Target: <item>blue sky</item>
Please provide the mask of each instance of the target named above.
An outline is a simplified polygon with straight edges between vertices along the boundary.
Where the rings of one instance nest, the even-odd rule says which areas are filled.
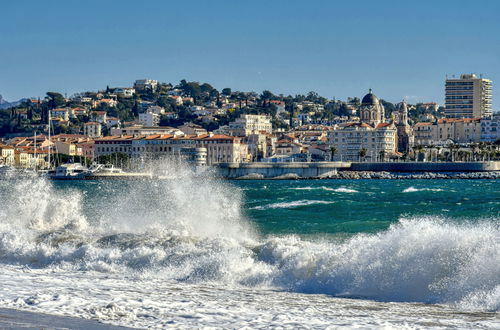
[[[217,88],[231,87],[235,90],[251,90],[259,92],[267,88],[275,93],[294,94],[315,91],[326,97],[344,99],[350,96],[362,97],[370,87],[380,97],[393,102],[406,98],[409,102],[424,101],[443,102],[445,75],[465,73],[482,73],[494,83],[494,110],[500,110],[500,89],[495,88],[500,79],[500,1],[374,1],[166,1],[7,1],[0,2],[0,92],[7,101],[29,96],[43,96],[48,90],[71,94],[80,91],[101,89],[109,86],[129,86],[135,79],[148,78],[175,83],[183,79],[210,83]]]

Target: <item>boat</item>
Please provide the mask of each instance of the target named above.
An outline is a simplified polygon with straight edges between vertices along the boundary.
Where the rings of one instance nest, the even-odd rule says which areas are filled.
[[[66,163],[68,164],[63,164],[57,167],[56,167],[55,171],[51,171],[47,172],[48,178],[55,180],[80,180],[85,179],[93,173],[85,166],[80,163]]]
[[[120,167],[116,167],[112,164],[93,164],[89,169],[91,175],[86,179],[133,179],[146,178],[150,178],[153,176],[149,173],[131,172],[125,172]]]

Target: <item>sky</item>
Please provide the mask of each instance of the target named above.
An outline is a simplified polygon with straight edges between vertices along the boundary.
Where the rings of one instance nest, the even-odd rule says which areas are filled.
[[[182,79],[209,83],[218,89],[229,87],[235,90],[260,92],[267,89],[276,94],[305,94],[312,90],[327,98],[361,97],[371,88],[378,97],[393,102],[444,102],[444,83],[446,76],[476,73],[493,80],[493,104],[496,111],[500,111],[500,89],[495,86],[500,80],[500,1],[423,0],[417,1],[360,0],[330,1],[259,0],[251,1],[147,1],[63,1],[0,0],[0,93],[5,100],[13,101],[23,97],[43,97],[47,91],[56,91],[70,95],[77,92],[131,86],[135,80],[147,78],[176,84]]]

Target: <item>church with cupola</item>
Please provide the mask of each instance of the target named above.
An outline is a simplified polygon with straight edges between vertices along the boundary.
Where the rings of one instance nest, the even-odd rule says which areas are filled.
[[[360,118],[361,122],[370,124],[375,127],[379,124],[385,122],[385,111],[384,107],[380,102],[378,98],[373,94],[371,88],[368,93],[363,98],[359,110]]]
[[[403,124],[407,121],[407,112],[401,110],[401,114],[397,113],[398,119],[398,123],[393,120],[386,121],[384,106],[370,88],[368,95],[367,93],[363,98],[359,107],[359,122],[351,122],[339,126],[329,133],[329,144],[337,151],[333,160],[350,161],[367,161],[372,162],[388,160],[392,156],[398,155],[398,137],[399,129],[397,128],[401,123],[401,132],[408,132]],[[405,141],[405,146],[409,144],[409,140],[407,137]]]

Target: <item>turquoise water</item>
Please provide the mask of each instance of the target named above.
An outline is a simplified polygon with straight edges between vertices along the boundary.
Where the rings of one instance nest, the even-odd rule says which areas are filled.
[[[315,324],[318,329],[332,324],[331,314],[338,313],[337,325],[368,328],[388,326],[401,327],[410,319],[424,327],[441,325],[444,316],[447,326],[496,328],[500,309],[500,197],[499,180],[364,180],[222,181],[212,176],[178,170],[172,179],[136,181],[81,181],[53,182],[37,177],[15,177],[0,181],[0,282],[4,283],[0,296],[0,306],[67,314],[145,328],[164,326],[166,321],[173,319],[180,325],[191,326],[264,327],[280,315],[275,324]],[[478,316],[485,322],[480,327],[476,322]],[[267,304],[274,309],[270,311],[261,307]]]
[[[436,216],[453,219],[455,221],[477,221],[483,219],[500,218],[500,182],[492,180],[327,180],[301,181],[247,181],[234,183],[244,191],[244,201],[245,213],[251,221],[255,222],[264,234],[322,234],[373,232],[385,230],[393,223],[404,217]]]
[[[241,210],[246,221],[252,223],[262,235],[296,234],[300,236],[325,235],[351,236],[357,233],[372,233],[385,230],[402,218],[412,218],[426,216],[441,217],[456,222],[471,222],[487,220],[497,221],[500,216],[500,195],[499,182],[495,180],[315,180],[281,181],[258,180],[224,182],[223,186],[231,186],[236,189],[235,194],[241,194]],[[147,181],[97,181],[91,182],[81,181],[79,182],[54,182],[55,188],[63,190],[72,190],[77,189],[84,193],[83,212],[88,214],[90,219],[98,217],[102,210],[110,207],[121,195],[138,194],[132,201],[143,200],[143,205],[150,203],[153,210],[158,197],[165,193],[161,184]]]

